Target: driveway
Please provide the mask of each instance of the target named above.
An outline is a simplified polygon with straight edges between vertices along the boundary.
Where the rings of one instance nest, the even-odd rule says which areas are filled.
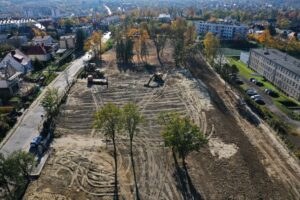
[[[39,129],[42,124],[42,115],[44,115],[44,109],[40,105],[41,99],[45,96],[45,92],[47,88],[59,88],[59,94],[63,95],[64,92],[68,87],[67,79],[69,83],[76,79],[77,74],[83,66],[83,61],[89,59],[90,55],[86,54],[80,58],[73,61],[68,68],[57,77],[50,85],[45,88],[42,93],[32,104],[22,116],[17,123],[2,142],[1,141],[0,147],[0,151],[5,157],[15,151],[20,150],[28,151],[31,140],[39,134]]]

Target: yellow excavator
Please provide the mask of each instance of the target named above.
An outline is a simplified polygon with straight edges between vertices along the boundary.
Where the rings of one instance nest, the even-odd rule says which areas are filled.
[[[143,86],[148,87],[150,87],[151,80],[152,81],[154,82],[157,83],[157,87],[162,86],[163,86],[164,82],[163,78],[163,74],[161,73],[156,73],[152,75],[149,80],[148,83]]]

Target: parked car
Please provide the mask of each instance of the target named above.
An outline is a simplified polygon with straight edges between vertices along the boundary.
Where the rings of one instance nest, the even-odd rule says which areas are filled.
[[[39,136],[35,137],[30,144],[31,147],[34,147],[38,145],[42,142],[43,138],[40,134]]]
[[[265,103],[262,99],[258,98],[259,99],[254,99],[254,100],[257,104],[264,105],[265,105]]]
[[[255,81],[254,83],[258,86],[260,87],[265,85],[263,83],[259,81]]]
[[[239,79],[236,79],[235,82],[236,84],[241,85],[245,83],[241,80]]]
[[[246,93],[248,96],[252,96],[257,94],[257,91],[253,89],[248,89],[247,88]]]
[[[279,97],[278,93],[270,89],[267,89],[267,87],[264,91],[265,93],[272,97]]]
[[[261,96],[259,95],[254,95],[250,97],[253,101],[254,100],[261,99]]]
[[[253,82],[258,81],[254,78],[250,78],[249,81],[251,82]]]

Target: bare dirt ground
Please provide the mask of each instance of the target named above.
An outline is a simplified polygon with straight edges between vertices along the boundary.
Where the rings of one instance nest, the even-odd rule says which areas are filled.
[[[139,133],[134,139],[134,156],[139,190],[141,198],[146,200],[213,199],[299,199],[300,195],[299,163],[292,157],[277,139],[275,133],[262,123],[258,129],[240,117],[235,107],[235,98],[232,93],[224,92],[224,85],[218,78],[205,64],[199,57],[190,67],[192,74],[185,69],[175,69],[172,62],[166,58],[171,58],[171,48],[167,47],[164,53],[164,68],[157,67],[158,63],[152,48],[147,62],[156,66],[126,68],[116,66],[114,53],[111,51],[103,55],[104,65],[110,84],[108,89],[104,86],[94,86],[87,88],[85,80],[79,80],[73,87],[58,119],[56,134],[61,136],[54,140],[52,153],[40,177],[31,183],[25,195],[25,199],[113,199],[113,185],[114,177],[112,151],[111,143],[106,144],[104,136],[92,129],[93,113],[107,102],[113,102],[120,106],[130,101],[138,104],[145,118],[145,122],[139,127]],[[192,153],[187,159],[187,175],[175,162],[169,149],[164,147],[164,143],[160,133],[161,128],[157,122],[158,114],[164,111],[176,111],[183,115],[188,115],[198,125],[209,140],[209,144],[199,151]],[[126,133],[120,133],[117,139],[119,170],[119,186],[121,199],[134,199],[134,184],[129,152],[129,140]],[[148,80],[151,73],[156,70],[164,72],[166,81],[163,87],[147,88],[143,86]]]

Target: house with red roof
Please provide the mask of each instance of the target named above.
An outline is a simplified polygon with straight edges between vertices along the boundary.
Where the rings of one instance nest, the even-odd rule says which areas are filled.
[[[51,46],[37,45],[31,45],[26,48],[26,53],[31,60],[38,60],[44,62],[46,62],[50,60],[52,56],[51,54],[52,50],[52,48]]]

